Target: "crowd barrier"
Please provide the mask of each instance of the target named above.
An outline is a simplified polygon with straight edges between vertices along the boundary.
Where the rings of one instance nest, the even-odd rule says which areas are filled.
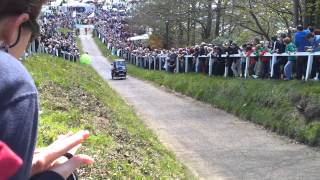
[[[169,71],[169,68],[167,67],[169,59],[167,55],[158,55],[157,57],[151,56],[145,56],[137,55],[131,52],[113,47],[111,43],[108,42],[107,38],[95,30],[96,35],[107,47],[113,55],[123,58],[132,64],[136,65],[136,66],[151,70],[161,70]],[[188,55],[182,57],[177,57],[175,65],[176,63],[175,73],[179,73],[184,72],[184,73],[193,72],[199,73],[200,66],[200,61],[199,59],[203,58],[208,59],[208,75],[211,76],[213,75],[213,61],[218,58],[210,54],[206,56],[202,56],[196,57]],[[320,56],[320,52],[297,52],[295,53],[284,53],[280,54],[274,53],[267,53],[262,56],[257,56],[259,58],[264,57],[268,57],[271,59],[270,64],[270,73],[271,77],[274,77],[274,66],[277,61],[277,57],[296,57],[301,56],[308,57],[307,64],[306,73],[303,80],[309,80],[312,71],[314,58],[316,56]],[[257,57],[254,55],[246,56],[243,54],[237,54],[226,56],[228,55],[224,54],[218,57],[221,58],[236,58],[245,59],[245,64],[244,77],[247,78],[249,77],[249,73],[250,57]],[[229,74],[225,71],[224,75],[226,78]],[[180,66],[184,66],[181,68]]]
[[[80,54],[75,54],[64,51],[59,52],[57,49],[53,51],[49,52],[48,48],[42,44],[40,42],[37,48],[36,45],[35,41],[32,41],[29,46],[25,52],[23,59],[25,59],[29,56],[30,56],[35,53],[40,53],[49,54],[56,57],[60,57],[73,62],[79,62],[80,56]]]

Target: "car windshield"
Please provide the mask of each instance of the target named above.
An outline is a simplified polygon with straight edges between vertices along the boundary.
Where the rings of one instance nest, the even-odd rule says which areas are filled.
[[[117,61],[116,64],[117,67],[125,66],[125,62],[123,61]]]

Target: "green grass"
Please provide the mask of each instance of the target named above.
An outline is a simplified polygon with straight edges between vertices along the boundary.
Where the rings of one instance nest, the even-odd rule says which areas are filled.
[[[108,57],[108,60],[114,61],[115,59],[119,59],[118,57],[111,54],[110,50],[108,50],[106,45],[102,43],[102,42],[98,37],[94,37],[94,40],[96,44],[102,53],[107,59]]]
[[[81,40],[78,35],[76,38],[76,43],[79,49],[80,53],[80,55],[84,54],[84,52],[81,42]]]
[[[122,98],[109,87],[91,67],[69,62],[60,58],[57,58],[46,55],[35,55],[27,59],[25,65],[32,75],[39,91],[41,104],[40,119],[38,142],[39,147],[47,146],[59,135],[71,131],[75,132],[79,130],[86,129],[91,132],[91,136],[83,145],[81,152],[92,156],[96,161],[92,166],[81,169],[78,173],[82,177],[86,179],[158,179],[162,178],[167,179],[193,179],[188,170],[180,163],[176,160],[174,155],[165,149],[151,130],[147,129],[142,122],[136,115],[132,107],[128,106]]]
[[[209,77],[204,75],[191,73],[189,74],[171,74],[164,72],[145,70],[129,64],[128,69],[129,74],[141,79],[150,81],[160,86],[164,86],[172,90],[194,98],[201,101],[208,103],[218,108],[222,109],[243,119],[251,121],[273,131],[313,146],[320,146],[320,83],[316,82],[290,81],[289,82],[268,80],[251,80],[216,77]],[[113,59],[107,51],[105,46],[96,38],[97,44],[107,57]]]
[[[66,28],[60,28],[59,27],[58,32],[65,34],[65,35],[69,32],[73,32],[73,30]]]

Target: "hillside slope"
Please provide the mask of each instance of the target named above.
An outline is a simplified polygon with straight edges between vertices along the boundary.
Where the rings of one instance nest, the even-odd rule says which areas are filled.
[[[39,147],[45,146],[52,142],[59,134],[86,129],[91,132],[91,136],[87,142],[82,147],[81,153],[85,153],[93,157],[96,161],[94,165],[80,170],[79,175],[87,179],[128,178],[140,179],[145,176],[149,179],[167,178],[174,179],[188,179],[193,178],[181,163],[177,162],[173,154],[167,151],[150,130],[146,129],[144,125],[135,114],[132,108],[125,103],[96,73],[91,67],[68,62],[62,59],[51,57],[47,55],[36,55],[29,58],[25,63],[26,66],[31,73],[39,90],[41,106],[40,117],[40,124],[38,142]]]

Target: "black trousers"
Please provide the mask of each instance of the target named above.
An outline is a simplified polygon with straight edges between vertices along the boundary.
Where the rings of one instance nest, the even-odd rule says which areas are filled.
[[[225,64],[225,68],[228,68],[228,72],[227,76],[229,77],[233,77],[233,72],[231,68],[232,64],[235,59],[233,58],[227,57],[229,58],[226,58]]]
[[[269,71],[270,73],[269,68],[270,70],[269,66],[270,68],[269,63],[269,61],[262,61],[261,64],[262,68],[261,66],[261,71],[259,76],[263,79],[265,79],[269,77]]]
[[[246,62],[241,62],[241,72],[243,78],[245,76]]]
[[[225,58],[218,58],[214,61],[213,66],[213,75],[218,76],[223,76],[224,74],[225,62]]]
[[[318,56],[314,56],[314,58],[311,74],[311,78],[315,78],[316,77],[316,73],[319,73],[320,71],[320,57]]]
[[[281,75],[282,74],[283,74],[284,67],[286,64],[288,60],[288,58],[286,57],[278,57],[278,61],[274,64],[274,76],[272,76],[276,79],[280,79]]]
[[[306,72],[308,57],[299,57],[297,58],[296,69],[296,77],[298,80],[302,80],[302,77],[305,76]]]

